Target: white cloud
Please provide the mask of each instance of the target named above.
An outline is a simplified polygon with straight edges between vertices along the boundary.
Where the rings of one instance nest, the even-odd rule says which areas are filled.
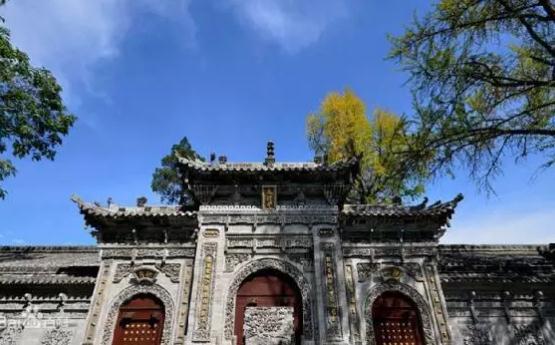
[[[347,1],[341,0],[322,0],[318,1],[308,0],[229,0],[236,14],[244,24],[253,29],[264,39],[275,42],[288,53],[294,53],[318,41],[321,36],[328,27],[338,20],[347,17],[348,11]]]
[[[152,0],[11,0],[2,9],[2,15],[6,20],[6,24],[11,31],[13,43],[29,55],[33,64],[47,67],[52,71],[64,87],[66,96],[74,96],[71,89],[74,83],[82,83],[90,87],[92,67],[100,61],[113,58],[118,55],[121,42],[131,28],[134,15],[139,11],[170,17],[177,17],[185,23],[192,38],[194,27],[188,13],[188,6],[191,0],[162,1]]]
[[[555,242],[555,213],[552,206],[530,211],[528,210],[500,211],[485,215],[474,215],[466,220],[462,220],[455,215],[455,221],[442,240],[442,243],[449,243],[492,244],[542,244]]]

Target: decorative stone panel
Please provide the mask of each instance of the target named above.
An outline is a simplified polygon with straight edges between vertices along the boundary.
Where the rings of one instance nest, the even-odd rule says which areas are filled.
[[[351,334],[355,342],[360,342],[360,322],[358,312],[357,313],[356,296],[354,282],[353,270],[351,265],[345,265],[345,270],[346,290],[348,307],[349,317],[349,322],[351,326]]]
[[[448,344],[450,341],[450,336],[447,321],[447,316],[445,312],[444,306],[442,302],[441,290],[441,286],[436,278],[436,272],[433,265],[426,265],[426,276],[428,280],[433,309],[433,313],[434,313],[438,322],[440,331],[440,336],[443,344]]]
[[[489,325],[474,323],[474,322],[467,325],[467,327],[463,328],[462,333],[463,345],[494,345],[491,334]]]
[[[21,337],[23,331],[23,327],[20,325],[8,325],[7,327],[0,331],[0,345],[17,345]]]
[[[41,340],[41,345],[69,345],[71,342],[73,336],[73,332],[69,329],[59,326],[54,328],[47,330],[44,334]]]
[[[293,319],[293,307],[247,307],[245,311],[244,326],[245,345],[289,345],[293,343],[294,336]]]
[[[210,341],[210,335],[211,313],[212,307],[213,293],[215,281],[214,281],[216,257],[217,243],[206,243],[202,245],[201,262],[201,266],[202,270],[199,277],[199,284],[197,290],[196,319],[196,324],[194,325],[193,338],[194,341]]]
[[[334,246],[331,242],[322,244],[323,264],[324,290],[325,294],[326,332],[326,336],[328,340],[336,340],[342,337],[341,326],[341,319],[339,313],[339,309],[337,281],[337,275],[335,266],[334,251]]]
[[[537,323],[535,322],[530,324],[517,324],[512,326],[512,332],[515,345],[549,345],[542,333],[542,327]]]
[[[246,264],[236,273],[231,282],[227,293],[225,311],[225,326],[224,331],[226,339],[231,340],[233,336],[235,317],[235,309],[236,295],[239,288],[245,279],[252,274],[263,269],[274,269],[288,275],[297,283],[301,293],[302,298],[303,316],[303,337],[307,340],[312,340],[314,332],[313,328],[312,303],[312,289],[310,284],[304,276],[303,273],[292,264],[286,261],[269,258],[265,258],[252,261]]]

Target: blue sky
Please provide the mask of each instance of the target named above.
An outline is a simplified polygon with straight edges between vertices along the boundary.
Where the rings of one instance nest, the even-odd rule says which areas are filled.
[[[92,240],[70,196],[75,193],[86,199],[104,203],[109,196],[118,204],[134,204],[136,197],[146,195],[152,204],[160,201],[150,190],[151,173],[174,142],[186,135],[202,155],[225,154],[233,161],[260,161],[264,158],[266,140],[275,140],[278,161],[301,161],[313,159],[305,140],[304,123],[306,113],[316,110],[326,92],[351,87],[366,103],[369,111],[378,106],[400,113],[411,114],[411,100],[405,76],[392,61],[385,60],[389,47],[385,34],[399,34],[416,11],[421,14],[429,5],[427,1],[297,0],[107,0],[85,1],[63,0],[12,0],[0,10],[17,46],[29,53],[33,63],[51,69],[64,87],[64,97],[69,107],[79,118],[53,162],[17,161],[18,175],[4,183],[10,195],[0,203],[0,243],[8,245],[23,244],[93,244]],[[479,192],[464,170],[458,171],[457,178],[434,181],[428,188],[429,200],[450,199],[462,191],[465,196],[442,243],[555,243],[555,196],[554,171],[548,171],[531,180],[541,160],[533,158],[517,166],[507,159],[505,174],[496,181],[497,196],[489,196]]]

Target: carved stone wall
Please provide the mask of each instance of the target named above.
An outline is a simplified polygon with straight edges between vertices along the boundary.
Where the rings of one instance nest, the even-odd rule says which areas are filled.
[[[198,288],[197,289],[195,322],[193,334],[194,341],[210,341],[211,315],[213,293],[215,281],[214,282],[217,244],[215,243],[204,243],[202,247],[201,259],[200,259],[202,270],[199,276]]]
[[[323,276],[324,280],[323,284],[325,296],[324,301],[325,305],[326,333],[326,338],[329,340],[338,340],[342,338],[341,323],[340,310],[338,292],[338,286],[334,248],[333,243],[323,243],[322,245],[321,252],[323,256]]]
[[[244,327],[245,345],[288,345],[292,344],[294,339],[293,316],[293,307],[247,307],[245,311]]]

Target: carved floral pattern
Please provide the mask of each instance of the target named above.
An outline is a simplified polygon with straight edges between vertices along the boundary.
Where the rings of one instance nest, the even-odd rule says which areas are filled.
[[[412,299],[415,303],[418,309],[420,314],[425,341],[425,344],[430,345],[435,344],[433,333],[432,322],[430,311],[430,308],[424,299],[416,290],[409,286],[404,284],[390,281],[380,284],[372,289],[368,295],[365,305],[366,307],[367,321],[366,325],[367,343],[370,345],[374,345],[376,344],[372,314],[372,307],[376,299],[385,292],[390,291],[396,291],[401,293]]]
[[[515,345],[546,345],[548,344],[542,333],[541,326],[536,323],[527,324],[513,325],[513,330]]]
[[[325,297],[326,315],[326,335],[328,339],[336,339],[341,337],[341,329],[338,303],[337,288],[337,280],[335,266],[333,243],[324,243],[322,246],[322,251],[324,254],[323,271],[325,292],[326,298]]]
[[[313,338],[313,333],[312,303],[311,299],[312,293],[310,284],[299,270],[292,263],[276,259],[266,258],[249,262],[242,267],[233,279],[229,287],[226,299],[225,320],[225,335],[226,339],[232,339],[235,319],[235,303],[237,291],[242,283],[247,277],[256,272],[268,268],[277,270],[287,274],[296,281],[301,292],[303,308],[303,335],[305,339],[309,340]]]
[[[208,341],[210,338],[210,322],[212,294],[214,286],[214,279],[216,255],[217,243],[205,243],[202,248],[202,257],[201,255],[202,269],[199,279],[199,285],[197,288],[197,311],[195,328],[193,334],[193,339],[196,341]]]
[[[175,283],[179,283],[180,279],[181,269],[181,264],[179,263],[166,263],[164,264],[156,264],[155,266],[159,271],[163,273],[169,278],[171,282]]]
[[[233,272],[237,266],[241,264],[241,263],[249,260],[250,258],[250,254],[246,253],[227,253],[225,257],[225,272]]]
[[[377,263],[359,263],[356,265],[358,276],[359,283],[366,280],[370,278],[372,274],[377,272],[379,268],[379,264]]]
[[[247,307],[245,311],[244,328],[244,335],[246,339],[246,345],[287,345],[292,343],[294,333],[293,322],[293,307]]]
[[[463,332],[463,345],[493,345],[488,325],[478,325],[472,322]]]
[[[17,345],[22,333],[23,329],[23,327],[19,325],[10,325],[1,331],[0,332],[0,345]]]
[[[164,305],[165,313],[164,325],[161,344],[165,345],[169,345],[171,340],[173,317],[174,319],[174,303],[170,294],[161,286],[155,284],[151,285],[134,285],[129,287],[124,290],[111,302],[105,322],[104,331],[101,344],[104,345],[108,345],[112,344],[113,335],[116,325],[116,320],[119,312],[120,306],[135,296],[141,294],[150,294],[160,299]]]
[[[74,333],[70,330],[59,326],[48,330],[43,336],[41,340],[41,345],[69,345],[72,339],[73,334]]]

